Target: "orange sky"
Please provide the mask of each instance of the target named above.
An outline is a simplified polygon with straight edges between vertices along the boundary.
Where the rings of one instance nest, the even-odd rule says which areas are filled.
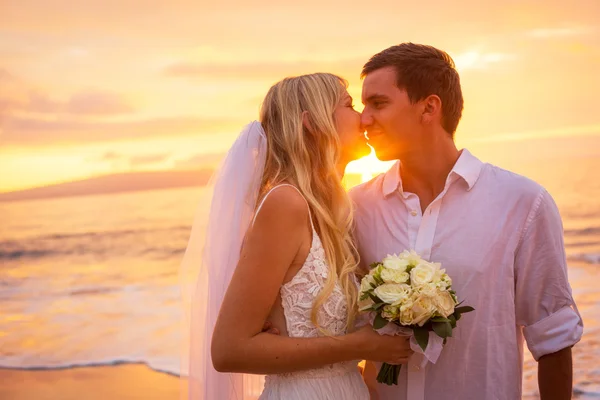
[[[360,105],[360,68],[370,55],[401,41],[427,42],[451,53],[460,71],[465,98],[465,112],[456,138],[460,145],[508,155],[526,139],[538,149],[563,153],[567,142],[570,154],[596,155],[593,149],[600,148],[600,120],[597,96],[600,91],[600,2],[596,1],[525,1],[460,1],[430,0],[426,6],[411,2],[380,0],[375,7],[364,2],[307,0],[300,2],[224,0],[210,3],[196,0],[94,1],[24,0],[0,3],[0,192],[114,172],[183,168],[214,164],[246,122],[257,117],[258,105],[269,86],[286,75],[320,71],[336,72],[351,81],[350,91]],[[376,168],[372,163],[350,166],[355,172]]]

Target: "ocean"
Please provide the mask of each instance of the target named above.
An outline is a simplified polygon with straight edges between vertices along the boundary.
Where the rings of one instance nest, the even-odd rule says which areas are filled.
[[[180,374],[181,317],[179,279],[179,268],[195,212],[207,201],[207,191],[204,187],[162,190],[0,203],[0,367],[25,369],[50,369],[94,365],[109,365],[127,362],[142,362],[159,371],[176,375]],[[581,399],[600,398],[600,326],[600,161],[590,157],[539,161],[513,160],[508,167],[543,184],[555,198],[563,218],[571,284],[585,324],[584,337],[574,348],[574,391]],[[536,363],[526,351],[524,382],[524,398],[537,398]]]

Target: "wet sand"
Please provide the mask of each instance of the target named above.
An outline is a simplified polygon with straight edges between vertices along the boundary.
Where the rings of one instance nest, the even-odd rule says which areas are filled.
[[[123,364],[115,366],[81,367],[55,370],[30,370],[0,369],[0,399],[5,400],[112,400],[146,399],[178,400],[180,395],[180,378],[168,374],[157,372],[142,364]]]

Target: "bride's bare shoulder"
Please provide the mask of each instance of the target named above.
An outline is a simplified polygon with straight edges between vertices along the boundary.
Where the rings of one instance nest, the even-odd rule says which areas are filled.
[[[300,193],[293,187],[285,185],[277,187],[267,194],[257,212],[255,225],[259,226],[264,224],[271,225],[275,225],[284,224],[289,225],[290,228],[296,225],[300,226],[306,223],[309,213],[308,207],[307,203]]]

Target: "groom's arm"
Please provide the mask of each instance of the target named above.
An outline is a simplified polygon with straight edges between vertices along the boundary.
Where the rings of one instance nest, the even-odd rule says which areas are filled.
[[[523,334],[530,351],[538,363],[538,382],[542,400],[555,399],[570,399],[572,391],[572,366],[571,347],[581,339],[583,328],[583,323],[573,299],[568,279],[567,263],[564,248],[562,221],[555,203],[548,193],[542,190],[534,201],[521,236],[515,255],[515,308],[517,325],[523,327]]]
[[[375,364],[371,361],[366,360],[362,375],[364,381],[369,391],[370,396],[370,400],[379,400],[377,389],[377,384],[376,380],[377,374],[377,370]]]
[[[557,352],[543,356],[539,359],[538,372],[538,381],[541,400],[560,400],[571,399],[572,389],[572,357],[571,346]]]

